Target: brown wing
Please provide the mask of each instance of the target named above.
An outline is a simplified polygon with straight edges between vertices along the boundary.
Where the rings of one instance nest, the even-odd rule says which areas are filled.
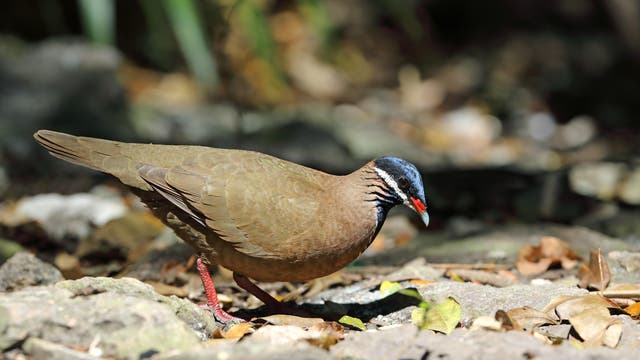
[[[220,238],[232,244],[239,251],[252,256],[268,258],[285,256],[295,250],[296,241],[303,241],[316,216],[328,182],[329,175],[295,164],[262,154],[251,152],[213,150],[199,155],[171,168],[158,168],[151,165],[139,165],[139,174],[157,191],[200,223],[214,230]]]

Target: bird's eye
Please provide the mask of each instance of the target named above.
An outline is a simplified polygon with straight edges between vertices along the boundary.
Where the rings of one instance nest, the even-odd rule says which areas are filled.
[[[408,179],[404,177],[400,177],[398,181],[398,185],[402,188],[404,188],[408,187],[409,183]]]

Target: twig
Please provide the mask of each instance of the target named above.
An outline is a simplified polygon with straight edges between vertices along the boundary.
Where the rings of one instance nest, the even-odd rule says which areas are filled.
[[[601,292],[598,292],[603,296],[609,298],[640,298],[640,292],[638,289],[622,290],[612,289],[614,290],[605,290]]]

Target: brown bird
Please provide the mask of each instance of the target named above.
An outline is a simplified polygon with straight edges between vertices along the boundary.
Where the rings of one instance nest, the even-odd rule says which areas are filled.
[[[71,135],[41,129],[34,134],[35,139],[53,155],[66,161],[113,175],[130,188],[158,218],[195,249],[198,255],[197,265],[206,293],[209,306],[217,320],[224,322],[237,319],[222,310],[205,262],[218,264],[231,270],[237,284],[271,307],[283,309],[279,302],[251,282],[248,278],[266,281],[303,281],[327,275],[344,267],[360,255],[371,243],[385,220],[388,210],[402,203],[420,214],[426,226],[429,221],[421,176],[414,165],[402,159],[391,157],[376,158],[349,175],[336,176],[257,152],[206,147],[126,143]]]

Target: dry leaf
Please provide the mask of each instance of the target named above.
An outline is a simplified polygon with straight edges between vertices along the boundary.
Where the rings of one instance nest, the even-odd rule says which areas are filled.
[[[272,315],[255,319],[257,321],[261,320],[273,325],[291,325],[306,328],[308,328],[325,322],[320,318],[309,318],[283,314],[275,314],[277,315]]]
[[[609,326],[606,330],[603,336],[602,340],[603,344],[609,347],[614,348],[616,347],[620,340],[622,333],[623,326],[622,322],[618,320],[614,320]]]
[[[601,338],[612,320],[608,309],[603,306],[593,306],[595,307],[590,307],[569,317],[569,322],[587,345],[601,345]]]
[[[313,345],[325,349],[329,349],[333,345],[344,338],[344,326],[343,326],[336,322],[324,322],[312,326],[308,331],[311,337],[311,338],[306,340]]]
[[[569,269],[576,265],[579,258],[576,253],[572,250],[569,244],[555,237],[545,236],[541,240],[539,245],[527,245],[522,248],[519,253],[516,265],[519,272],[523,275],[529,275],[542,273],[551,267],[559,265],[566,269]]]
[[[635,302],[635,303],[629,306],[624,309],[628,314],[635,318],[638,318],[640,315],[640,302]]]
[[[602,296],[595,294],[588,294],[580,296],[564,296],[553,299],[542,311],[548,314],[554,313],[562,320],[568,320],[573,328],[583,341],[583,346],[595,346],[606,345],[611,347],[615,347],[619,341],[622,329],[621,324],[618,320],[613,320],[610,314],[609,308],[615,308],[619,309],[613,302]]]
[[[586,294],[586,295],[566,297],[569,298],[555,306],[555,313],[560,319],[567,320],[571,317],[592,307],[614,308],[619,309],[619,308],[616,304],[601,296],[596,294]]]
[[[589,265],[582,264],[579,270],[579,276],[580,282],[579,286],[583,288],[591,287],[597,290],[602,290],[606,288],[610,281],[611,276],[608,264],[605,257],[601,253],[602,250],[598,249],[591,252],[590,257]]]
[[[555,324],[559,323],[555,319],[544,312],[525,306],[526,307],[517,308],[506,311],[509,318],[517,322],[522,328],[527,329],[531,329],[547,324]]]
[[[437,281],[431,280],[416,279],[412,279],[411,278],[410,283],[417,286],[424,286],[433,284],[437,283]]]
[[[234,324],[229,328],[225,331],[221,329],[220,334],[224,339],[236,339],[240,338],[249,332],[252,332],[254,324],[250,322],[242,322]]]
[[[517,320],[513,319],[508,313],[502,310],[497,310],[495,315],[495,319],[501,323],[503,328],[507,330],[519,330],[519,331],[523,330],[522,327]]]
[[[498,331],[502,330],[502,323],[494,318],[489,316],[480,316],[474,320],[472,326],[471,324],[470,330],[477,330],[481,329],[486,330]]]

